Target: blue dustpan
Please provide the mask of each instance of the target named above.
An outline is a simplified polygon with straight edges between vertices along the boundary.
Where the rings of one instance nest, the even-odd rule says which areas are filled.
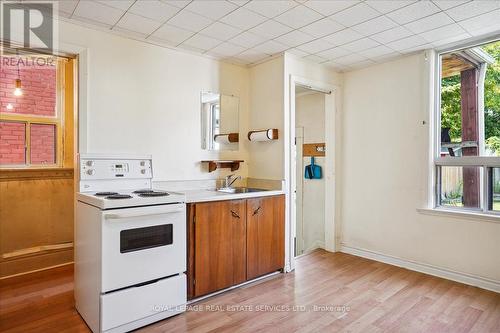
[[[315,160],[315,159],[312,155],[311,160],[311,164],[306,166],[305,169],[305,178],[308,179],[321,179],[322,177],[322,170],[320,166],[314,164]]]

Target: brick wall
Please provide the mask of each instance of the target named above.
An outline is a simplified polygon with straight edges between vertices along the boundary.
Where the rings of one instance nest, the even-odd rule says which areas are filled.
[[[0,164],[25,164],[25,123],[4,122],[0,122]]]
[[[6,114],[20,114],[29,116],[56,117],[56,67],[46,62],[37,63],[25,58],[19,63],[19,69],[23,95],[19,97],[14,96],[15,82],[17,78],[17,59],[2,57],[0,65],[0,112]],[[24,151],[24,124],[1,122],[0,127],[0,164],[25,164]],[[55,163],[55,127],[47,125],[37,125],[33,124],[31,130],[31,164]],[[13,109],[7,109],[8,104]],[[22,144],[22,151],[19,150]],[[13,135],[13,131],[18,134]]]

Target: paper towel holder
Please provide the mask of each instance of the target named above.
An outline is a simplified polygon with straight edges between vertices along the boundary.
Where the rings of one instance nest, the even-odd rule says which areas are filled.
[[[279,136],[278,133],[278,129],[264,129],[262,130],[257,130],[249,131],[248,133],[248,137],[249,141],[267,141],[278,140]]]

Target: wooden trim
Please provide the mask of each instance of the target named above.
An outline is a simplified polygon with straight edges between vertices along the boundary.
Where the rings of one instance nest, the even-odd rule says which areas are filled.
[[[74,168],[25,168],[21,169],[0,169],[0,181],[30,180],[41,179],[45,180],[48,179],[73,179],[74,172]]]
[[[44,245],[28,248],[17,250],[10,252],[2,254],[2,259],[7,260],[14,260],[20,257],[25,257],[29,256],[38,255],[41,253],[52,252],[69,249],[73,249],[73,242],[68,242],[66,243],[54,244]]]
[[[308,144],[303,144],[303,156],[306,157],[312,157],[310,156],[319,157],[324,157],[325,155],[325,143],[312,143]]]

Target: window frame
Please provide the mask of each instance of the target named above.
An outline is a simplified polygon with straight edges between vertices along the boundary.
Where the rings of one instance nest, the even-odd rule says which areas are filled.
[[[455,51],[466,49],[500,41],[500,36],[494,35],[487,37],[474,40],[470,42],[453,45],[452,47],[447,47],[435,50],[434,65],[434,91],[431,95],[434,100],[431,102],[434,109],[432,122],[432,175],[431,179],[432,185],[432,193],[429,200],[431,209],[453,211],[458,213],[462,212],[470,214],[478,213],[488,215],[495,217],[500,217],[500,211],[489,210],[489,175],[491,168],[500,168],[500,157],[488,156],[479,156],[441,157],[441,93],[442,55]],[[444,206],[440,204],[441,188],[440,168],[447,167],[479,167],[481,180],[480,187],[480,198],[481,208]]]
[[[0,112],[0,122],[7,122],[23,123],[25,126],[25,164],[0,164],[0,170],[17,169],[30,169],[53,168],[62,168],[64,160],[64,130],[65,76],[65,63],[67,59],[54,56],[56,59],[56,84],[55,117],[47,116],[41,116],[27,115],[5,112]],[[47,164],[31,164],[31,124],[46,125],[51,125],[55,126],[55,151],[54,153],[55,163]]]

